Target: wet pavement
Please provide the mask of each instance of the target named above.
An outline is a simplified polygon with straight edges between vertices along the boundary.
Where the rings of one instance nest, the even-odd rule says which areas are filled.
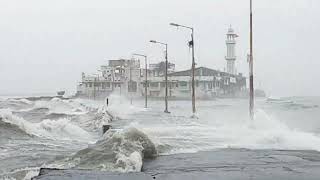
[[[33,178],[38,180],[69,179],[81,180],[82,179],[101,179],[124,180],[128,179],[133,180],[149,180],[153,179],[166,180],[174,180],[178,179],[189,180],[193,179],[206,180],[210,179],[221,180],[246,180],[250,179],[269,180],[274,180],[279,179],[284,180],[288,179],[293,180],[310,179],[318,180],[320,176],[320,153],[316,151],[295,151],[261,150],[233,149],[220,149],[215,151],[184,154],[180,154],[164,156],[160,156],[155,159],[145,160],[143,166],[142,172],[132,173],[116,173],[87,170],[71,170],[41,169],[40,176]]]

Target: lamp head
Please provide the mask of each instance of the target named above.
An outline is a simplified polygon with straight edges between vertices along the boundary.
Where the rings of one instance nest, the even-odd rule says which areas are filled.
[[[171,26],[175,26],[178,27],[181,26],[175,23],[170,23]]]
[[[150,40],[151,43],[156,43],[158,42],[154,40]]]

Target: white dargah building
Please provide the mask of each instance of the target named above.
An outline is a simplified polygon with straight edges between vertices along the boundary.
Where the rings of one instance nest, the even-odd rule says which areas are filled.
[[[147,84],[147,95],[150,97],[163,97],[165,92],[165,62],[160,62],[156,64],[149,64],[149,67],[147,71],[147,83],[146,80],[146,70],[143,68],[145,64],[140,64],[140,59],[118,59],[116,60],[109,60],[107,65],[102,65],[96,74],[90,75],[82,73],[82,77],[77,87],[77,96],[82,97],[95,99],[96,98],[104,98],[108,96],[112,93],[116,93],[122,96],[139,97],[145,96],[145,87]],[[236,59],[235,52],[236,38],[237,36],[231,26],[228,30],[226,43],[227,47],[227,54],[225,58],[227,62],[226,67],[226,72],[216,70],[205,67],[197,67],[195,70],[195,76],[196,98],[203,98],[205,99],[219,97],[240,97],[246,95],[246,78],[240,73],[236,73],[235,63]],[[180,71],[175,71],[175,64],[171,63],[168,63],[168,94],[169,98],[186,99],[191,98],[191,69]]]

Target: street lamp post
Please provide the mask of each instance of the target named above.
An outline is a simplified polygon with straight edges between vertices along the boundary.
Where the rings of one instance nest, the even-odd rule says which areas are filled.
[[[165,46],[165,108],[164,112],[167,113],[171,113],[168,110],[168,45],[167,43],[159,42],[154,40],[150,40],[151,44],[152,43],[160,44]]]
[[[142,54],[134,54],[132,55],[144,57],[145,59],[145,108],[147,108],[147,73],[148,75],[147,68],[147,56]]]
[[[250,117],[253,121],[254,117],[254,94],[253,77],[253,21],[252,4],[252,0],[250,0],[250,57],[249,61],[250,85],[249,84],[250,92],[250,96],[249,107]]]
[[[191,41],[189,41],[189,47],[193,48],[192,49],[192,71],[191,69],[192,73],[192,111],[194,115],[196,113],[195,100],[195,63],[194,46],[194,28],[192,27],[182,25],[174,23],[170,23],[171,26],[180,27],[187,28],[185,29],[190,29],[191,31]]]

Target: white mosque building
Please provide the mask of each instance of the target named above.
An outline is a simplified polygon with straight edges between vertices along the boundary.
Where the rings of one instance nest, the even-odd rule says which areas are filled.
[[[133,59],[121,59],[117,60],[109,60],[108,65],[101,66],[100,72],[97,76],[93,75],[85,75],[83,72],[82,79],[77,88],[77,95],[82,97],[93,98],[103,98],[113,93],[126,96],[127,95],[137,97],[145,96],[145,70],[140,65],[140,61]],[[235,49],[236,39],[238,36],[230,26],[227,33],[226,46],[227,44],[227,54],[225,58],[227,62],[227,67],[226,72],[216,70],[205,67],[196,67],[195,73],[196,98],[202,98],[207,99],[211,97],[238,97],[243,95],[246,90],[246,78],[241,73],[237,74],[235,65],[236,57]],[[191,98],[191,70],[189,69],[182,71],[175,71],[175,64],[170,62],[169,67],[168,80],[169,98]],[[164,61],[157,64],[150,64],[148,69],[147,94],[150,97],[163,97],[165,92]]]

